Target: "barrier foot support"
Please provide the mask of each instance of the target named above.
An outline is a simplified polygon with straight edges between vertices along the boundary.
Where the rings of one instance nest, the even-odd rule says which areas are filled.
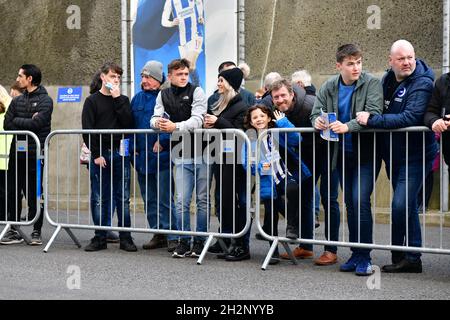
[[[70,229],[71,228],[64,228],[64,229],[74,242],[77,246],[79,248],[83,247],[82,246],[81,244],[73,233]]]
[[[60,232],[62,227],[59,224],[56,229],[46,246],[43,251],[45,253],[47,253],[49,249],[56,237],[59,233]]]
[[[206,254],[214,238],[212,235],[209,235],[207,240],[205,244],[201,254],[197,262],[197,265],[201,265]]]
[[[289,243],[283,242],[282,243],[282,244],[284,248],[288,254],[291,260],[294,265],[298,265],[298,264],[297,260],[293,254],[293,253],[288,244]]]
[[[278,245],[278,238],[275,238],[275,239],[272,244],[266,257],[261,268],[264,272],[266,270],[268,265],[269,265],[270,260],[272,257],[274,252]]]

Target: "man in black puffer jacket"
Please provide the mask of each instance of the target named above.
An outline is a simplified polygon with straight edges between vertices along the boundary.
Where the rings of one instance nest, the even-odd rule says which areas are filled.
[[[36,161],[42,150],[45,140],[51,130],[51,117],[53,110],[53,102],[44,87],[40,85],[42,77],[41,70],[37,66],[28,64],[22,66],[16,79],[21,88],[26,89],[24,93],[13,100],[5,116],[4,129],[8,131],[30,131],[36,134],[40,140],[41,149],[37,149],[33,139],[22,135],[15,136],[15,139],[11,145],[8,172],[8,221],[19,221],[22,208],[21,204],[23,194],[27,199],[29,208],[26,220],[31,220],[35,217],[37,210],[37,187],[36,178],[40,181],[42,191],[42,180],[37,174]],[[43,220],[43,204],[40,208],[40,215],[34,225],[34,230],[31,235],[30,245],[42,245],[41,232]],[[2,244],[12,244],[24,242],[22,236],[12,228],[0,242]],[[25,149],[29,152],[23,152],[21,148],[28,144]],[[39,164],[42,173],[43,162]]]
[[[437,133],[442,133],[443,153],[445,162],[449,165],[450,163],[450,133],[448,129],[450,125],[450,73],[444,74],[436,81],[432,96],[427,108],[427,111],[424,118],[425,125]]]

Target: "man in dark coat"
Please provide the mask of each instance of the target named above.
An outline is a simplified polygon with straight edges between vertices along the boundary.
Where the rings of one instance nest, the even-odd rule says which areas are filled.
[[[27,199],[29,208],[27,219],[34,219],[37,211],[36,199],[38,194],[36,181],[40,181],[42,191],[42,181],[38,174],[36,160],[40,155],[46,139],[51,130],[51,118],[53,110],[53,102],[46,90],[41,84],[42,74],[39,67],[29,64],[21,66],[16,80],[21,88],[25,90],[23,94],[14,99],[11,103],[5,116],[4,129],[8,131],[31,131],[38,136],[41,149],[38,149],[33,140],[23,135],[16,136],[11,146],[8,173],[8,221],[19,221],[22,209],[21,201],[24,194]],[[40,209],[40,215],[34,225],[30,245],[42,245],[41,233],[44,211],[42,203]],[[13,228],[6,233],[0,244],[12,244],[24,242],[18,231]],[[43,161],[38,164],[42,173]],[[26,152],[21,152],[21,148],[25,146]]]

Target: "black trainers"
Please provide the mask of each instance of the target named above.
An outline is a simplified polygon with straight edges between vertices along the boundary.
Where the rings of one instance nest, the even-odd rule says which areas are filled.
[[[167,243],[167,251],[169,252],[173,252],[177,247],[179,243],[179,241],[177,240],[169,240]]]
[[[200,257],[201,254],[204,248],[204,242],[202,241],[194,241],[194,243],[191,251],[189,256],[195,258]]]
[[[186,254],[190,252],[190,244],[188,240],[180,240],[179,244],[178,245],[175,249],[172,256],[174,258],[183,258],[187,255]]]
[[[34,246],[42,245],[41,232],[37,230],[34,230],[31,235],[31,240],[29,245]]]
[[[168,246],[167,242],[167,238],[165,235],[161,234],[155,234],[151,240],[147,243],[144,244],[143,247],[144,250],[150,250],[160,248],[164,248]]]
[[[91,243],[87,246],[86,246],[84,250],[87,252],[91,252],[98,251],[102,250],[107,249],[107,245],[106,238],[101,238],[97,236],[93,236],[95,237],[91,239]]]
[[[240,261],[250,259],[250,254],[249,249],[244,247],[245,246],[236,246],[233,251],[229,254],[225,256],[225,260],[228,261]]]
[[[19,244],[23,242],[24,240],[21,236],[19,232],[13,229],[10,229],[0,241],[0,244],[4,245]]]
[[[120,241],[120,249],[129,252],[135,252],[138,250],[131,237],[127,238],[121,238]]]

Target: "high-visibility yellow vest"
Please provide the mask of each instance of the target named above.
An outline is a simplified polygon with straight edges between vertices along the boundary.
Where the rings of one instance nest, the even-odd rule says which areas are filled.
[[[0,170],[8,170],[8,162],[10,147],[13,137],[12,135],[8,135],[0,134]],[[9,96],[4,88],[0,86],[2,90],[0,90],[0,100],[4,105],[6,109],[4,113],[0,114],[0,132],[4,131],[3,127],[5,115],[12,100],[13,99]]]

